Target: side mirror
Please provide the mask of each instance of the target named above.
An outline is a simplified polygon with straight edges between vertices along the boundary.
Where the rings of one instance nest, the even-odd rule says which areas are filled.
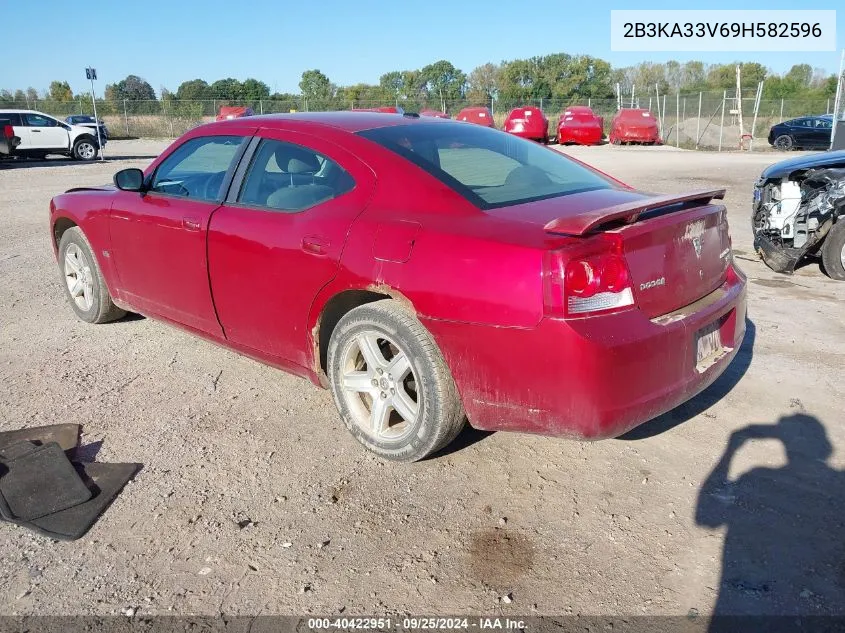
[[[116,187],[122,191],[141,192],[144,190],[144,175],[141,169],[134,168],[130,168],[119,171],[115,174],[113,179]]]

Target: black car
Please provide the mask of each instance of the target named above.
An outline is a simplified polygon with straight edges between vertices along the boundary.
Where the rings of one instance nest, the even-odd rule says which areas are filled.
[[[74,125],[79,125],[85,127],[89,127],[96,131],[96,129],[99,125],[100,130],[100,134],[103,140],[107,140],[109,137],[109,132],[102,120],[100,120],[98,125],[97,121],[93,116],[87,115],[72,115],[65,118],[65,122]]]
[[[780,150],[800,149],[821,149],[826,150],[830,148],[833,119],[832,115],[818,115],[801,117],[778,123],[770,129],[768,140],[769,144]]]

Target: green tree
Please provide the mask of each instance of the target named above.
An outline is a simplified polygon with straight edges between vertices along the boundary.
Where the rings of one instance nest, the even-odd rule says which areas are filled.
[[[268,85],[254,78],[248,78],[241,84],[241,96],[246,102],[255,103],[263,99],[267,99],[270,95],[270,89]]]
[[[240,101],[243,97],[242,86],[241,82],[233,78],[227,78],[218,80],[211,84],[209,92],[212,98],[217,99],[221,99],[231,101]]]
[[[464,96],[466,85],[466,75],[446,60],[440,60],[422,68],[420,72],[420,85],[426,92],[429,98],[438,102],[442,111],[446,110],[446,101],[457,101]]]
[[[49,90],[49,99],[53,101],[64,102],[73,101],[73,93],[67,81],[62,82],[58,81],[54,81],[50,83]]]
[[[212,98],[210,94],[210,87],[208,83],[200,79],[195,79],[181,83],[176,92],[176,99],[181,100],[199,100]]]
[[[327,107],[332,96],[332,85],[327,76],[317,69],[303,71],[299,85],[301,92],[306,104],[306,109],[313,110],[319,110]]]
[[[126,78],[114,84],[107,85],[105,89],[106,100],[115,101],[152,101],[156,100],[156,95],[154,90],[148,82],[139,76],[129,74]]]
[[[490,103],[498,95],[500,79],[500,67],[491,63],[487,63],[475,68],[469,75],[467,81],[468,85],[467,98],[471,103],[479,105],[485,105]]]

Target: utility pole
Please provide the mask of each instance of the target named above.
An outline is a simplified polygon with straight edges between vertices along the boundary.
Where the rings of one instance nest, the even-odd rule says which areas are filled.
[[[832,121],[831,140],[830,147],[832,150],[837,126],[837,119],[842,102],[843,82],[843,70],[845,70],[845,49],[843,49],[840,63],[839,72],[837,76],[837,86],[835,95]]]
[[[94,87],[94,82],[97,78],[96,69],[92,67],[86,67],[86,78],[91,81],[92,92],[91,92],[93,107],[95,122],[97,133],[98,147],[101,160],[105,160],[101,136],[100,123],[97,115],[95,94]]]

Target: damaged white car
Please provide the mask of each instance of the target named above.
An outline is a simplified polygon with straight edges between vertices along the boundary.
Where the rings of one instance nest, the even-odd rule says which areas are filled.
[[[824,272],[833,279],[845,280],[845,151],[833,151],[788,160],[772,165],[764,170],[754,187],[752,222],[755,249],[769,267],[778,272],[791,274],[799,263],[807,257],[820,256]]]

